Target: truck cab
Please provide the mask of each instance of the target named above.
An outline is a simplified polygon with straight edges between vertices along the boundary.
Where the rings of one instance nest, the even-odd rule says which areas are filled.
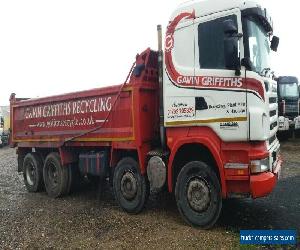
[[[9,140],[9,132],[7,128],[6,130],[5,120],[3,116],[1,114],[0,117],[0,147],[2,147],[8,144]]]
[[[265,9],[255,2],[235,0],[225,1],[211,1],[190,1],[180,6],[171,16],[166,35],[164,57],[165,66],[164,75],[164,121],[167,137],[167,145],[171,153],[169,161],[169,171],[173,171],[173,175],[169,175],[169,187],[176,182],[175,193],[178,192],[178,200],[184,200],[181,189],[186,189],[187,198],[191,189],[200,193],[209,190],[201,187],[206,185],[192,173],[201,169],[200,163],[198,168],[189,164],[190,159],[216,167],[215,171],[221,181],[221,187],[223,198],[238,197],[249,197],[256,198],[268,195],[275,185],[280,171],[281,162],[279,152],[279,142],[276,136],[278,126],[277,85],[270,67],[270,60],[271,50],[276,51],[280,39],[273,35],[273,26],[272,21]],[[199,223],[192,214],[199,209],[191,194],[186,203],[178,205],[188,222],[195,225]],[[185,183],[180,186],[181,173],[186,176]],[[209,202],[203,199],[198,202],[205,202]],[[174,163],[178,158],[180,163]],[[218,159],[218,152],[222,153]]]
[[[166,127],[181,126],[193,124],[200,126],[208,126],[218,134],[223,141],[266,141],[275,135],[278,128],[276,106],[277,89],[276,83],[272,78],[270,66],[271,40],[273,29],[272,22],[265,9],[253,2],[233,0],[220,2],[214,1],[188,2],[177,9],[171,18],[166,35],[164,89],[165,121]],[[193,111],[188,114],[184,108],[181,113],[174,114],[174,107],[181,103],[187,107]]]
[[[4,134],[4,121],[3,116],[0,115],[0,147],[4,146],[5,144],[5,138],[3,132]]]
[[[300,128],[299,103],[299,96],[298,79],[293,76],[281,76],[277,78],[278,90],[278,101],[279,111],[278,109],[279,115],[279,128],[278,133],[286,137],[290,136],[293,132],[294,129],[297,133]]]

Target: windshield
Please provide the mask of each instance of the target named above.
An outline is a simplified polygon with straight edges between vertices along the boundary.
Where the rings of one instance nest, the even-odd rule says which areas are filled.
[[[259,23],[255,20],[250,17],[246,19],[247,33],[248,42],[249,46],[249,55],[252,66],[252,70],[253,70],[258,73],[263,73],[262,71],[266,70],[270,68],[269,62],[270,52],[270,47],[269,38],[268,34]]]
[[[286,84],[279,84],[279,92],[281,97],[298,97],[299,95],[298,84],[296,83],[290,83]]]

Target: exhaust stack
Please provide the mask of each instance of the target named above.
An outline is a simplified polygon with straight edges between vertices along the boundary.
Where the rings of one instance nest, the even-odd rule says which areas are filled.
[[[163,152],[166,151],[166,131],[164,125],[164,116],[163,97],[163,57],[162,38],[162,29],[161,25],[157,25],[158,43],[158,66],[159,86],[159,107],[160,127],[160,136],[161,144]]]

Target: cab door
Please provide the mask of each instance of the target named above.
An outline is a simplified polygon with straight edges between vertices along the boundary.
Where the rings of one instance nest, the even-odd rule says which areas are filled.
[[[236,75],[236,70],[228,68],[225,62],[224,49],[224,40],[225,36],[224,29],[224,21],[231,20],[238,29],[238,33],[242,33],[241,13],[239,9],[233,9],[228,11],[224,11],[195,19],[194,25],[195,41],[195,78],[199,78],[200,84],[195,89],[195,100],[196,104],[195,119],[200,126],[207,126],[213,129],[223,141],[236,141],[247,140],[248,136],[247,115],[247,108],[245,75],[245,71],[244,67],[241,68],[240,75]],[[244,55],[243,38],[241,37],[238,42],[238,50],[239,58],[243,58]]]

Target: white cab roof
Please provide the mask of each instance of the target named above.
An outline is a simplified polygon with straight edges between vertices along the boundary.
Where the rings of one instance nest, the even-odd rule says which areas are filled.
[[[194,9],[196,17],[199,17],[222,11],[229,10],[234,8],[238,8],[242,10],[249,8],[260,7],[260,5],[254,1],[234,0],[192,0],[184,3],[178,6],[178,7],[172,14],[170,20],[172,20],[179,14],[185,12],[192,12]]]

